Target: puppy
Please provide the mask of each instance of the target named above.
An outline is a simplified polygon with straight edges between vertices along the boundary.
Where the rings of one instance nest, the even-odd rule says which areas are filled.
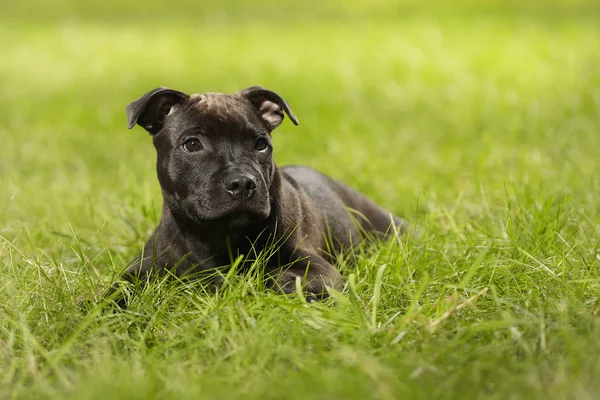
[[[277,93],[255,85],[231,95],[219,93],[189,94],[163,87],[152,90],[126,107],[129,128],[139,125],[150,133],[157,153],[157,174],[164,200],[161,221],[139,257],[126,271],[126,278],[140,277],[153,271],[160,273],[170,270],[178,277],[229,264],[231,252],[247,255],[267,248],[274,249],[269,254],[264,271],[268,286],[281,293],[290,293],[296,291],[296,280],[300,279],[309,299],[321,299],[328,296],[327,287],[339,289],[343,287],[343,278],[332,263],[342,250],[352,248],[370,235],[380,236],[407,229],[404,221],[384,210],[363,194],[309,167],[293,166],[278,168],[273,159],[272,131],[282,123],[285,113],[296,126],[299,122],[287,102]]]

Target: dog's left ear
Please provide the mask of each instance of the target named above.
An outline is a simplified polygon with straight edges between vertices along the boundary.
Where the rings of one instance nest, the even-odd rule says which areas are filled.
[[[162,128],[165,116],[168,114],[172,106],[190,97],[182,92],[163,87],[159,87],[145,94],[135,101],[126,106],[126,113],[128,121],[128,128],[132,129],[137,123],[153,135],[157,134]]]
[[[287,102],[280,96],[276,93],[259,86],[254,86],[249,88],[239,91],[233,96],[244,98],[250,101],[255,108],[260,117],[263,119],[271,131],[281,124],[284,118],[283,110],[287,114],[290,119],[295,125],[300,124]]]

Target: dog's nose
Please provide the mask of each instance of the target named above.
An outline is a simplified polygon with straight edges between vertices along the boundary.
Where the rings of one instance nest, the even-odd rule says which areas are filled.
[[[226,191],[233,197],[237,199],[241,199],[248,200],[252,198],[256,190],[257,186],[255,180],[251,176],[245,175],[234,175],[226,178],[223,182],[224,187]]]

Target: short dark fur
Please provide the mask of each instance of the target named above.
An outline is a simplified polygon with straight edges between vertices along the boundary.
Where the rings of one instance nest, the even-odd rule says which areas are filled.
[[[247,255],[252,247],[259,251],[274,241],[280,243],[279,251],[267,262],[266,271],[271,287],[283,293],[294,292],[296,278],[301,277],[307,294],[315,298],[327,297],[326,287],[339,288],[343,286],[342,276],[332,264],[339,252],[358,243],[367,231],[377,235],[387,233],[391,228],[404,229],[404,222],[381,208],[362,194],[310,168],[299,166],[277,167],[272,159],[271,131],[283,121],[284,111],[297,126],[298,122],[287,103],[278,94],[260,87],[252,87],[230,95],[215,93],[191,95],[165,88],[155,89],[127,106],[129,129],[139,124],[152,135],[157,154],[157,173],[164,199],[161,222],[145,247],[142,257],[135,261],[127,271],[127,277],[144,275],[156,268],[159,273],[169,268],[180,276],[225,265],[230,262],[229,250]],[[328,237],[330,241],[329,251],[325,241]],[[351,215],[348,208],[358,211]]]

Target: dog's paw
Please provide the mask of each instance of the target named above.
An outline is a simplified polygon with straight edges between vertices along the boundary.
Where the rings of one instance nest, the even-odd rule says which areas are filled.
[[[299,289],[307,302],[311,302],[323,300],[329,296],[325,282],[325,280],[321,276],[314,277],[308,281],[302,276],[296,273],[289,271],[281,272],[276,278],[271,278],[271,282],[268,286],[273,290],[280,294],[291,295],[298,294]]]

